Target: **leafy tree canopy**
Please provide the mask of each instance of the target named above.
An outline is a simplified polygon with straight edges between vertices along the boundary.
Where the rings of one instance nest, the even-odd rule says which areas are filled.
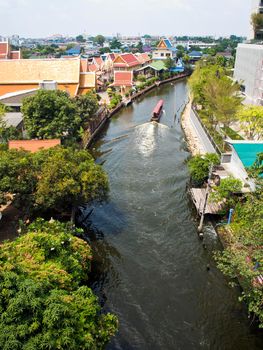
[[[0,255],[0,308],[1,312],[0,327],[0,349],[12,350],[57,349],[102,349],[117,330],[117,318],[111,314],[101,314],[97,298],[89,288],[82,283],[86,281],[90,266],[91,254],[90,247],[82,240],[73,236],[71,231],[67,225],[57,222],[47,223],[42,220],[38,220],[27,229],[27,233],[14,241],[2,244]]]
[[[217,154],[209,153],[203,156],[199,155],[193,157],[188,161],[188,165],[192,181],[193,181],[195,185],[200,186],[201,186],[208,177],[209,173],[209,169],[211,165],[216,165],[220,164],[220,160]]]
[[[105,41],[105,37],[102,35],[98,35],[94,37],[94,42],[98,43],[100,46],[104,46],[103,45]]]
[[[76,41],[79,42],[85,42],[86,41],[84,37],[82,36],[84,35],[79,35],[76,37]]]
[[[171,57],[167,57],[164,61],[165,67],[168,69],[172,69],[170,68],[174,67],[175,63],[173,59]]]
[[[55,209],[60,212],[64,210],[69,211],[75,206],[94,200],[100,200],[104,198],[108,189],[108,185],[107,176],[99,165],[96,165],[90,154],[86,151],[69,148],[56,147],[48,150],[45,150],[35,153],[13,150],[0,150],[0,190],[2,201],[8,200],[10,194],[15,194],[14,200],[14,204],[21,207],[25,206],[31,209],[35,208],[39,210],[51,209]]]
[[[263,137],[263,107],[261,106],[249,105],[251,106],[245,106],[240,109],[238,114],[238,118],[241,123],[242,127],[242,128],[245,132],[247,137],[251,140],[260,139]]]
[[[28,136],[32,138],[46,139],[51,138],[59,138],[63,136],[75,136],[77,133],[80,126],[81,120],[77,112],[75,103],[71,100],[66,92],[58,90],[40,90],[33,96],[31,96],[24,99],[22,108],[22,112],[24,116],[24,121]]]

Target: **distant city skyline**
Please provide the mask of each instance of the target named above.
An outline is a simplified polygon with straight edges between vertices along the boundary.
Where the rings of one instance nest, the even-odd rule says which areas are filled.
[[[247,36],[249,31],[251,1],[229,0],[212,1],[208,0],[164,0],[160,2],[156,0],[143,0],[124,1],[114,0],[109,1],[101,0],[77,0],[73,1],[57,0],[38,1],[34,0],[0,0],[0,10],[1,16],[0,35],[7,36],[17,34],[23,37],[45,37],[57,34],[73,36],[84,33],[91,35],[101,34],[111,36],[120,33],[124,35],[141,35],[145,34],[156,35],[182,35],[203,36],[208,35],[217,36],[228,36],[232,34]]]

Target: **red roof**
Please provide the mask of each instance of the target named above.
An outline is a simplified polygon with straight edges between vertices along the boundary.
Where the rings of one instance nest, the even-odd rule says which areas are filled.
[[[115,71],[114,74],[114,84],[113,82],[112,86],[127,86],[131,87],[133,84],[133,73],[130,71]]]
[[[155,107],[153,111],[153,114],[158,114],[163,106],[164,101],[162,100],[160,100]]]
[[[90,72],[94,72],[98,71],[98,67],[94,64],[89,64],[88,67],[88,71]]]
[[[41,149],[46,149],[54,147],[61,144],[61,140],[59,139],[51,139],[49,140],[21,140],[9,141],[8,143],[9,149],[21,149],[32,152],[36,152],[40,150]]]
[[[103,61],[101,57],[94,57],[94,62],[100,69],[102,67],[103,63]]]
[[[10,59],[20,59],[20,51],[11,51],[11,55]]]
[[[0,42],[0,55],[7,55],[8,53],[8,43],[6,42]]]
[[[117,57],[116,59],[118,59],[120,56],[123,61],[123,63],[117,62],[115,63],[114,61],[114,67],[131,67],[136,66],[141,64],[134,54],[128,53],[125,54],[122,54]]]

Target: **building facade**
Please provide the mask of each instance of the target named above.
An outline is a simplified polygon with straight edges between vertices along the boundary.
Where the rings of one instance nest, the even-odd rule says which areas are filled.
[[[161,40],[152,54],[152,59],[155,60],[164,60],[168,58],[170,58],[174,59],[176,56],[176,48],[173,47],[169,39],[161,39]]]
[[[242,90],[245,96],[245,104],[263,105],[263,45],[249,44],[239,44],[237,48],[236,60],[235,64],[234,75],[234,79],[240,83],[242,87]]]

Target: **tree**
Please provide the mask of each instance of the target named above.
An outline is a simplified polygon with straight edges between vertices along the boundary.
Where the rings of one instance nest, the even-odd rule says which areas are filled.
[[[209,169],[211,165],[216,165],[220,164],[220,160],[217,154],[210,153],[208,153],[203,156],[199,155],[192,157],[188,162],[188,166],[192,180],[196,186],[201,186],[208,177],[209,173]]]
[[[31,212],[35,210],[42,212],[48,210],[55,210],[60,213],[65,211],[74,213],[76,206],[95,200],[103,200],[107,194],[108,188],[108,183],[107,176],[99,165],[96,165],[90,154],[86,151],[69,148],[56,147],[54,148],[40,151],[36,153],[31,153],[23,151],[11,150],[0,150],[0,196],[5,203],[10,197],[10,193],[15,195],[12,202],[18,207],[27,208]]]
[[[136,48],[138,51],[138,52],[142,53],[143,51],[143,44],[141,40],[136,46]]]
[[[245,132],[248,139],[252,140],[256,139],[258,140],[262,138],[263,136],[263,107],[261,106],[257,106],[251,105],[249,106],[245,106],[240,109],[238,114],[238,118],[241,124],[242,128]]]
[[[113,38],[113,39],[110,44],[110,49],[121,49],[122,45],[118,40],[117,38]]]
[[[241,107],[242,98],[239,93],[240,89],[238,84],[233,82],[226,76],[220,76],[220,73],[214,76],[210,75],[207,80],[205,84],[203,90],[205,95],[206,103],[207,108],[208,107],[213,120],[214,121],[213,115],[215,116],[218,123],[222,123],[224,127],[228,127],[236,118],[237,113]]]
[[[98,299],[93,293],[91,289],[85,286],[90,268],[92,256],[90,247],[85,241],[74,236],[73,233],[81,234],[80,230],[71,229],[69,225],[60,223],[56,221],[48,222],[37,220],[25,230],[24,234],[12,242],[7,242],[1,245],[0,260],[0,308],[1,312],[0,329],[0,348],[8,350],[41,349],[67,349],[71,350],[78,349],[102,349],[115,333],[117,329],[117,317],[111,314],[101,314],[101,309],[98,303]]]
[[[79,35],[76,37],[76,41],[81,43],[86,41],[84,37],[82,36],[84,35]]]
[[[219,186],[214,186],[211,194],[210,197],[211,200],[218,203],[225,201],[225,207],[230,207],[235,205],[235,201],[233,195],[234,194],[240,193],[243,185],[242,186],[242,181],[231,176],[220,180],[220,182]]]
[[[27,133],[30,138],[48,139],[53,138],[60,138],[64,136],[75,138],[77,137],[81,122],[81,119],[77,112],[76,104],[71,100],[66,92],[58,90],[40,90],[33,96],[28,97],[23,100],[22,112],[24,116],[24,122]]]
[[[73,214],[77,206],[96,200],[101,200],[105,198],[108,190],[108,183],[107,176],[101,167],[95,163],[90,154],[85,150],[76,150],[68,148],[62,148],[58,147],[50,150],[48,155],[41,167],[41,176],[38,181],[35,196],[35,203],[46,209],[53,208],[59,211],[69,211],[73,208]]]
[[[254,33],[255,39],[256,37],[257,31],[262,30],[263,28],[263,14],[259,13],[253,13],[251,16],[251,23],[253,27]]]
[[[96,35],[98,36],[94,37],[94,43],[95,41],[98,45],[103,46],[103,45],[105,41],[105,37],[102,35]]]
[[[79,116],[81,119],[81,124],[82,126],[87,122],[93,118],[99,107],[98,99],[96,94],[93,90],[83,95],[75,97],[75,100],[77,108],[77,112]]]
[[[262,248],[263,236],[263,223],[262,219],[263,215],[263,185],[261,179],[255,192],[245,195],[242,201],[238,202],[235,208],[233,220],[230,226],[231,234],[227,248],[222,252],[216,253],[216,259],[218,267],[224,274],[233,279],[238,279],[243,289],[242,296],[238,299],[247,303],[249,312],[253,315],[252,321],[258,319],[259,328],[263,328],[263,310],[262,306],[263,296],[263,288],[260,280],[263,274],[263,267],[261,263],[263,259],[263,252]],[[223,234],[227,235],[229,231],[224,229]]]
[[[164,61],[165,68],[166,67],[169,71],[173,66],[174,68],[175,63],[173,59],[171,57],[167,57]]]

